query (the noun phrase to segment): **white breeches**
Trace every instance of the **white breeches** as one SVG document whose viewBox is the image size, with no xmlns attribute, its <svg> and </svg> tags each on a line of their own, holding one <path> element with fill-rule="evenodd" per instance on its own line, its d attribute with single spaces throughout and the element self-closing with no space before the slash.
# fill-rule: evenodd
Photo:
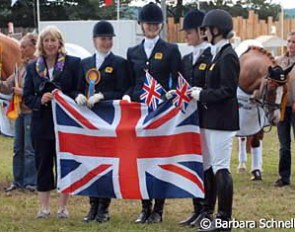
<svg viewBox="0 0 295 232">
<path fill-rule="evenodd" d="M 232 149 L 233 139 L 237 131 L 225 131 L 206 129 L 201 129 L 202 152 L 203 154 L 203 166 L 205 171 L 212 167 L 214 173 L 221 169 L 226 169 L 230 171 L 230 165 L 231 155 Z"/>
</svg>

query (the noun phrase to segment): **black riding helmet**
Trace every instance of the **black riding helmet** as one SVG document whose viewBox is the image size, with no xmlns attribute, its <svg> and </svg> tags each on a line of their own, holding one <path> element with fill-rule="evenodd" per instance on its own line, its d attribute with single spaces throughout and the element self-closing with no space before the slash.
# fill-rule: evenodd
<svg viewBox="0 0 295 232">
<path fill-rule="evenodd" d="M 138 22 L 141 23 L 145 23 L 158 24 L 163 23 L 164 19 L 163 18 L 163 14 L 161 8 L 154 3 L 151 2 L 142 7 L 138 17 Z"/>
<path fill-rule="evenodd" d="M 202 27 L 208 27 L 212 28 L 215 27 L 219 29 L 221 34 L 225 37 L 233 30 L 233 20 L 231 15 L 227 12 L 223 10 L 219 9 L 213 9 L 215 10 L 210 10 L 205 16 L 202 25 Z"/>
<path fill-rule="evenodd" d="M 183 25 L 182 30 L 196 29 L 197 28 L 201 27 L 203 19 L 205 15 L 202 11 L 198 10 L 190 10 L 185 16 L 183 21 Z"/>
<path fill-rule="evenodd" d="M 114 29 L 111 23 L 110 23 L 106 21 L 102 20 L 95 24 L 94 28 L 93 29 L 93 38 L 98 37 L 111 37 L 115 36 Z"/>
</svg>

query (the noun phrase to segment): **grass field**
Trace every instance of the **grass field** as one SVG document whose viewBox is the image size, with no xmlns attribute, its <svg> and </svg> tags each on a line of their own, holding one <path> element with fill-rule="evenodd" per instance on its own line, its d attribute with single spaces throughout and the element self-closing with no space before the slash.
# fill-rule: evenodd
<svg viewBox="0 0 295 232">
<path fill-rule="evenodd" d="M 88 210 L 88 202 L 86 197 L 71 197 L 69 203 L 70 218 L 67 220 L 60 220 L 56 218 L 57 204 L 57 194 L 54 192 L 51 204 L 51 217 L 46 220 L 34 219 L 38 208 L 37 194 L 26 192 L 16 191 L 9 195 L 4 192 L 4 187 L 8 186 L 12 179 L 12 141 L 14 140 L 0 136 L 0 231 L 24 231 L 28 232 L 47 231 L 71 231 L 75 232 L 82 231 L 123 232 L 138 232 L 142 231 L 169 232 L 174 232 L 195 231 L 194 229 L 178 226 L 177 222 L 184 218 L 191 213 L 192 205 L 190 199 L 178 200 L 167 200 L 164 215 L 164 222 L 159 225 L 136 225 L 132 223 L 134 219 L 140 211 L 140 202 L 127 200 L 113 200 L 110 210 L 111 218 L 110 222 L 105 224 L 89 223 L 83 223 L 81 220 Z M 264 153 L 264 169 L 262 182 L 250 182 L 250 173 L 236 174 L 237 158 L 237 144 L 235 140 L 232 158 L 232 170 L 234 181 L 234 202 L 233 217 L 237 220 L 249 220 L 258 221 L 262 219 L 289 220 L 295 216 L 295 196 L 294 186 L 290 186 L 282 188 L 276 188 L 272 186 L 273 182 L 277 179 L 278 147 L 278 143 L 275 128 L 270 133 L 266 134 L 263 145 Z M 258 228 L 254 229 L 235 229 L 232 231 L 285 231 L 288 229 L 267 229 Z M 251 157 L 249 157 L 247 166 L 250 170 Z"/>
</svg>

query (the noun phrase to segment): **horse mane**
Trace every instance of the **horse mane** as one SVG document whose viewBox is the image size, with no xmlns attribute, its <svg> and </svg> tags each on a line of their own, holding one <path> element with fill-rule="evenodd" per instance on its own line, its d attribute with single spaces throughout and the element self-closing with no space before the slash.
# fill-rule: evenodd
<svg viewBox="0 0 295 232">
<path fill-rule="evenodd" d="M 243 54 L 247 53 L 252 50 L 253 51 L 257 51 L 257 52 L 262 54 L 269 58 L 272 64 L 275 66 L 277 65 L 276 61 L 272 54 L 265 49 L 261 47 L 253 46 L 249 46 L 245 53 Z"/>
<path fill-rule="evenodd" d="M 3 80 L 7 78 L 13 73 L 15 66 L 16 63 L 20 65 L 21 63 L 20 45 L 19 41 L 15 39 L 0 33 L 0 45 L 2 49 L 2 55 L 1 53 L 2 58 L 1 63 L 2 61 L 2 69 L 0 75 Z"/>
<path fill-rule="evenodd" d="M 240 88 L 245 92 L 249 94 L 252 94 L 254 90 L 259 89 L 261 84 L 262 79 L 267 75 L 270 66 L 274 67 L 278 66 L 277 65 L 276 61 L 272 54 L 263 48 L 256 46 L 251 45 L 239 58 L 240 62 L 240 67 L 241 67 L 240 71 L 239 84 Z"/>
</svg>

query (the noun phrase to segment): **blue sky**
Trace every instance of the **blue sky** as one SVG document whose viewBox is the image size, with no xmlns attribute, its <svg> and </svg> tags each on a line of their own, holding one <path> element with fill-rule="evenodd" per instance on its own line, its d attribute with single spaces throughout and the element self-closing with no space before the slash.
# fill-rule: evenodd
<svg viewBox="0 0 295 232">
<path fill-rule="evenodd" d="M 291 8 L 295 8 L 295 0 L 273 0 L 274 3 L 280 3 L 283 7 L 288 9 Z"/>
</svg>

